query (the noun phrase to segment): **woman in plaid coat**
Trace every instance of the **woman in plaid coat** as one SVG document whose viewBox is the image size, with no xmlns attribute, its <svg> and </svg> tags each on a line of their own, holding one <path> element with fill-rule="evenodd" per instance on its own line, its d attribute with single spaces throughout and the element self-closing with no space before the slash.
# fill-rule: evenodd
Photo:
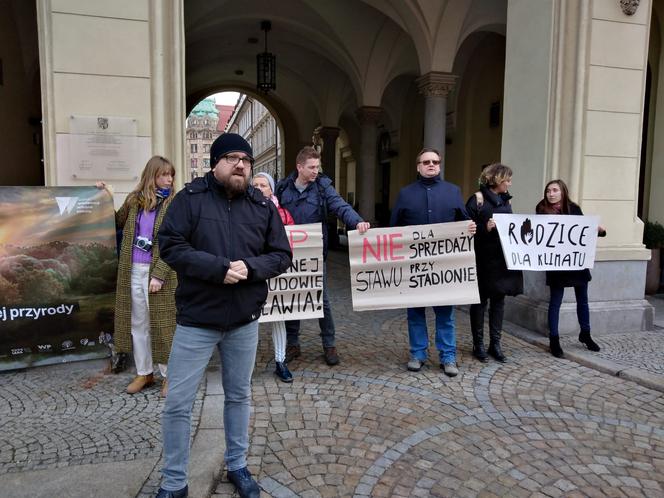
<svg viewBox="0 0 664 498">
<path fill-rule="evenodd" d="M 160 257 L 157 233 L 170 203 L 174 196 L 173 185 L 175 170 L 171 162 L 161 156 L 154 156 L 147 163 L 139 182 L 116 213 L 116 227 L 123 230 L 119 259 L 116 297 L 114 342 L 118 352 L 133 352 L 137 375 L 127 388 L 127 393 L 134 394 L 154 383 L 153 364 L 157 364 L 163 379 L 161 394 L 165 396 L 167 391 L 167 364 L 176 323 L 175 290 L 177 286 L 177 275 Z"/>
</svg>

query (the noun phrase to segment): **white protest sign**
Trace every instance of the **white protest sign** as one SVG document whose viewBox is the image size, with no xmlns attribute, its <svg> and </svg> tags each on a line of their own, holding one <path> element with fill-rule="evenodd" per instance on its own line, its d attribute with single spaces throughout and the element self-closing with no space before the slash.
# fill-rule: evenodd
<svg viewBox="0 0 664 498">
<path fill-rule="evenodd" d="M 361 235 L 356 230 L 348 233 L 353 309 L 357 311 L 476 303 L 480 302 L 477 284 L 473 236 L 468 233 L 468 221 L 403 227 L 372 229 Z"/>
<path fill-rule="evenodd" d="M 599 218 L 595 216 L 547 215 L 496 214 L 493 217 L 497 227 L 507 267 L 512 270 L 544 271 L 549 270 L 577 270 L 594 267 Z"/>
<path fill-rule="evenodd" d="M 323 317 L 323 250 L 322 227 L 320 223 L 300 225 L 290 225 L 285 227 L 291 248 L 293 252 L 292 264 L 287 271 L 278 276 L 268 280 L 268 296 L 258 322 L 271 322 L 285 320 L 295 320 L 317 318 Z"/>
</svg>

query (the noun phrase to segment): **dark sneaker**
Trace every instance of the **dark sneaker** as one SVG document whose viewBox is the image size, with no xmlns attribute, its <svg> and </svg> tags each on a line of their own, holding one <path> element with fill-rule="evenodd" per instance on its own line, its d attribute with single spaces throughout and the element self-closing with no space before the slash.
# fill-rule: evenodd
<svg viewBox="0 0 664 498">
<path fill-rule="evenodd" d="M 290 362 L 301 355 L 301 350 L 299 345 L 289 345 L 286 347 L 286 351 L 285 362 L 288 363 Z"/>
<path fill-rule="evenodd" d="M 260 489 L 257 483 L 253 478 L 247 467 L 243 468 L 235 471 L 228 471 L 227 476 L 229 481 L 234 484 L 237 489 L 238 493 L 241 498 L 260 498 Z"/>
<path fill-rule="evenodd" d="M 179 490 L 175 491 L 171 491 L 165 490 L 160 487 L 156 496 L 156 498 L 186 498 L 188 495 L 188 486 L 186 486 Z"/>
<path fill-rule="evenodd" d="M 277 377 L 283 382 L 287 383 L 291 383 L 293 381 L 293 377 L 287 366 L 285 362 L 276 362 L 276 367 L 274 372 Z"/>
<path fill-rule="evenodd" d="M 339 358 L 335 347 L 324 347 L 324 355 L 325 361 L 329 366 L 333 366 L 339 364 Z"/>
</svg>

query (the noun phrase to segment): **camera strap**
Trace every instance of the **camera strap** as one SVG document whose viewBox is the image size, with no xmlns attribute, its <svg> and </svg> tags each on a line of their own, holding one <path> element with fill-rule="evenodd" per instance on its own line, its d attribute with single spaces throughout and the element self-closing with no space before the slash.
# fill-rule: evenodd
<svg viewBox="0 0 664 498">
<path fill-rule="evenodd" d="M 134 236 L 134 245 L 136 245 L 137 240 L 140 235 L 141 237 L 141 224 L 144 218 L 144 209 L 139 209 L 137 214 L 135 231 Z M 146 238 L 151 244 L 153 240 L 154 222 L 156 221 L 156 211 L 154 214 L 152 226 L 148 233 L 142 237 Z"/>
</svg>

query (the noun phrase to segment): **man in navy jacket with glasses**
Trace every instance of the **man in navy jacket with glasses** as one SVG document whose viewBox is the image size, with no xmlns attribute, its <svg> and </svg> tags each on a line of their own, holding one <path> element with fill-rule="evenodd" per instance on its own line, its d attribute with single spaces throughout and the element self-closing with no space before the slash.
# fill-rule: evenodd
<svg viewBox="0 0 664 498">
<path fill-rule="evenodd" d="M 401 189 L 391 216 L 390 226 L 405 226 L 431 224 L 470 220 L 458 186 L 440 179 L 440 154 L 436 149 L 425 148 L 418 155 L 416 161 L 418 180 Z M 440 366 L 448 376 L 453 377 L 459 373 L 456 361 L 456 338 L 453 306 L 433 306 L 436 317 L 436 346 L 439 352 Z M 427 359 L 428 341 L 425 307 L 407 309 L 407 314 L 410 350 L 410 360 L 407 366 L 409 371 L 419 371 Z M 473 221 L 469 221 L 468 229 L 471 234 L 475 234 L 476 226 Z"/>
</svg>

